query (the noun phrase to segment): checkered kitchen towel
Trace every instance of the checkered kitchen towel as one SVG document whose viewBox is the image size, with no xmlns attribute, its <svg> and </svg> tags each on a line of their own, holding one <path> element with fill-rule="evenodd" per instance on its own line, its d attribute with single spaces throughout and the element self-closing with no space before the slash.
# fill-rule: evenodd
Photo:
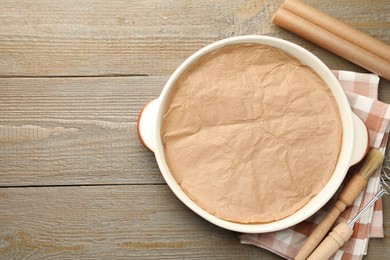
<svg viewBox="0 0 390 260">
<path fill-rule="evenodd" d="M 384 153 L 386 148 L 389 132 L 389 126 L 390 110 L 389 105 L 381 102 L 377 100 L 378 92 L 379 77 L 375 75 L 345 71 L 332 71 L 340 82 L 345 91 L 353 112 L 364 120 L 369 130 L 370 140 L 370 146 L 379 149 Z M 340 191 L 338 191 L 330 202 L 309 219 L 290 228 L 276 232 L 260 234 L 240 234 L 241 243 L 246 244 L 252 244 L 271 251 L 285 258 L 290 259 L 294 258 L 300 248 L 315 227 L 332 207 L 335 202 Z M 366 254 L 368 245 L 369 238 L 378 237 L 383 237 L 383 225 L 382 204 L 380 199 L 370 211 L 365 213 L 354 226 L 354 232 L 352 236 L 342 248 L 339 249 L 331 259 L 341 259 L 345 260 L 350 259 L 361 259 Z M 379 180 L 380 168 L 370 178 L 366 188 L 355 201 L 354 204 L 346 209 L 339 218 L 336 224 L 342 221 L 346 222 L 354 217 L 357 213 L 374 195 L 379 189 Z M 350 169 L 345 181 L 356 172 L 360 169 L 358 165 Z M 339 190 L 341 190 L 344 185 L 342 185 Z"/>
</svg>

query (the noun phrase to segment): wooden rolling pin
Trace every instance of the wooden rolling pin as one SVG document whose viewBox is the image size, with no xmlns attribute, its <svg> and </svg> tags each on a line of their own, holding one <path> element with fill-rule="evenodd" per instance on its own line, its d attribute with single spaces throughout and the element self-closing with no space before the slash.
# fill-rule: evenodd
<svg viewBox="0 0 390 260">
<path fill-rule="evenodd" d="M 386 79 L 390 80 L 390 61 L 386 59 L 389 56 L 388 51 L 390 47 L 386 44 L 361 32 L 357 33 L 357 30 L 339 21 L 335 22 L 335 19 L 309 6 L 297 0 L 287 0 L 276 12 L 272 18 L 272 22 L 304 38 L 309 41 L 330 51 L 337 55 L 354 63 Z M 381 51 L 372 52 L 372 49 L 381 49 Z M 370 48 L 364 47 L 373 44 Z"/>
<path fill-rule="evenodd" d="M 339 195 L 337 201 L 332 209 L 324 218 L 314 230 L 307 239 L 304 244 L 300 249 L 295 257 L 295 260 L 305 260 L 313 251 L 317 247 L 328 232 L 339 216 L 345 209 L 346 207 L 351 205 L 366 185 L 369 177 L 374 171 L 381 163 L 383 159 L 383 155 L 380 151 L 376 149 L 372 149 L 370 153 L 366 157 L 364 164 L 358 174 L 354 175 Z"/>
</svg>

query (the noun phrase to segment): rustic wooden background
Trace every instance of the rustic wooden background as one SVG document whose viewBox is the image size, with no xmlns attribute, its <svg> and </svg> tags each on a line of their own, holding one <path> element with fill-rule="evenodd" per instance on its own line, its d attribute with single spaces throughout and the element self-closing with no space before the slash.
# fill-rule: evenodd
<svg viewBox="0 0 390 260">
<path fill-rule="evenodd" d="M 119 0 L 115 1 L 95 0 L 0 0 L 0 259 L 87 258 L 143 258 L 266 259 L 281 259 L 270 252 L 251 246 L 241 245 L 234 232 L 224 230 L 206 222 L 182 205 L 165 184 L 152 154 L 141 145 L 137 137 L 136 122 L 139 111 L 145 103 L 158 96 L 168 77 L 183 60 L 200 48 L 217 40 L 236 35 L 257 34 L 275 36 L 300 44 L 321 58 L 331 69 L 364 70 L 270 23 L 271 17 L 283 1 L 263 0 Z M 390 43 L 390 1 L 341 0 L 337 1 L 306 0 L 311 4 L 324 11 L 385 42 Z M 390 256 L 390 198 L 384 198 L 385 238 L 370 240 L 369 255 L 364 259 L 383 259 Z M 390 82 L 381 78 L 380 89 L 380 100 L 390 103 Z"/>
</svg>

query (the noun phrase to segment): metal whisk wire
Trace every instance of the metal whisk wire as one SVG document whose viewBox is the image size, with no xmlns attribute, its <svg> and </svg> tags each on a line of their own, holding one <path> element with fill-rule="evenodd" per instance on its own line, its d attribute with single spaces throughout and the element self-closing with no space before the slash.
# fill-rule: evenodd
<svg viewBox="0 0 390 260">
<path fill-rule="evenodd" d="M 370 207 L 379 199 L 384 195 L 389 194 L 390 192 L 390 184 L 387 182 L 390 182 L 390 176 L 389 178 L 390 172 L 390 156 L 386 156 L 384 159 L 383 164 L 381 170 L 380 181 L 380 190 L 375 194 L 373 199 L 364 206 L 353 219 L 348 222 L 348 227 L 352 228 L 354 224 L 366 210 Z"/>
<path fill-rule="evenodd" d="M 390 186 L 389 181 L 390 183 L 390 176 L 389 178 L 390 172 L 390 156 L 386 156 L 383 162 L 380 179 L 381 179 L 381 184 L 380 182 L 381 188 L 382 188 L 386 190 L 386 194 L 389 194 L 390 192 Z"/>
</svg>

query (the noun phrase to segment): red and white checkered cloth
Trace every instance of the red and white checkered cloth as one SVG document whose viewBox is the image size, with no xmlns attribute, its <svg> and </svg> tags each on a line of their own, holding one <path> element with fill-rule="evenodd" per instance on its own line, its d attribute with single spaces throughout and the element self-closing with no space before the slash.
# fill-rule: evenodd
<svg viewBox="0 0 390 260">
<path fill-rule="evenodd" d="M 370 137 L 370 146 L 379 149 L 384 153 L 388 139 L 389 131 L 390 107 L 386 104 L 377 100 L 378 92 L 379 77 L 373 74 L 358 73 L 346 71 L 333 71 L 344 89 L 352 109 L 360 118 L 364 120 L 368 128 Z M 328 202 L 324 207 L 311 217 L 305 221 L 287 229 L 275 232 L 260 234 L 240 234 L 241 243 L 246 244 L 252 244 L 271 251 L 285 258 L 290 259 L 294 258 L 300 248 L 315 227 L 332 207 L 337 199 L 338 194 L 344 185 L 342 185 L 331 201 Z M 382 203 L 380 199 L 369 211 L 364 213 L 360 219 L 355 223 L 353 235 L 342 248 L 335 253 L 331 259 L 337 259 L 350 260 L 361 259 L 367 252 L 369 238 L 380 238 L 384 236 L 383 227 L 383 218 Z M 374 195 L 380 189 L 379 182 L 380 168 L 369 179 L 365 191 L 361 193 L 352 206 L 347 208 L 338 219 L 336 224 L 342 221 L 347 222 L 354 217 L 357 213 Z M 359 166 L 351 167 L 346 178 L 345 182 L 355 173 L 359 170 Z"/>
</svg>

